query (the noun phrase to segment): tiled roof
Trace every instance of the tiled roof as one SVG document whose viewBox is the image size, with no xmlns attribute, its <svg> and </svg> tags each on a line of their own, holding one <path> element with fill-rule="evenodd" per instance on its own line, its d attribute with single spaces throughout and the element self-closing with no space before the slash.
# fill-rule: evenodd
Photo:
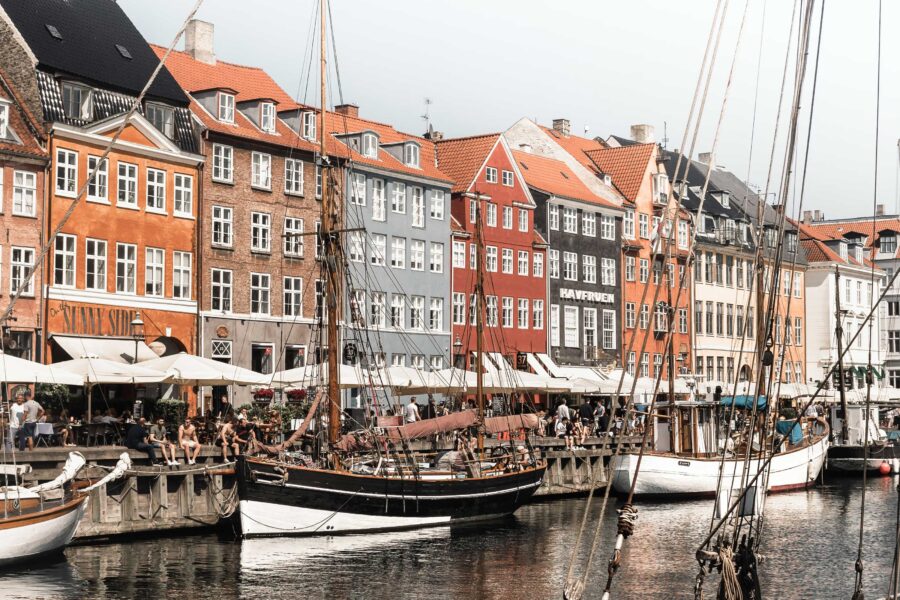
<svg viewBox="0 0 900 600">
<path fill-rule="evenodd" d="M 806 258 L 810 263 L 817 262 L 833 262 L 846 265 L 860 267 L 872 267 L 871 261 L 865 259 L 861 262 L 857 261 L 849 253 L 847 259 L 841 258 L 839 254 L 827 246 L 826 241 L 840 239 L 833 237 L 827 232 L 821 232 L 814 228 L 806 224 L 801 224 L 791 219 L 788 220 L 798 228 L 800 235 L 800 243 L 806 252 Z M 881 270 L 876 267 L 876 272 Z"/>
<path fill-rule="evenodd" d="M 544 126 L 540 126 L 542 130 L 584 166 L 595 171 L 595 166 L 585 153 L 602 149 L 608 146 L 601 141 L 596 140 L 573 135 L 565 136 L 553 129 Z"/>
<path fill-rule="evenodd" d="M 466 192 L 500 137 L 499 133 L 452 139 L 447 139 L 437 142 L 438 167 L 454 181 L 452 192 Z"/>
<path fill-rule="evenodd" d="M 43 136 L 43 130 L 38 119 L 36 119 L 11 84 L 7 75 L 4 70 L 0 67 L 0 97 L 5 97 L 13 102 L 9 112 L 9 128 L 16 133 L 21 140 L 22 144 L 4 141 L 0 141 L 0 152 L 4 151 L 16 154 L 32 156 L 38 158 L 44 159 L 48 157 L 48 153 L 41 146 L 35 136 L 35 132 L 40 132 L 36 135 Z"/>
<path fill-rule="evenodd" d="M 878 237 L 872 235 L 873 229 L 879 235 L 884 231 L 900 232 L 900 218 L 892 217 L 885 218 L 876 218 L 874 225 L 871 219 L 847 221 L 809 223 L 804 226 L 821 239 L 829 239 L 838 240 L 853 237 L 863 236 L 865 240 L 865 247 L 872 248 Z"/>
<path fill-rule="evenodd" d="M 586 187 L 564 162 L 550 158 L 520 151 L 513 150 L 513 155 L 523 176 L 530 187 L 560 197 L 584 201 L 602 206 L 613 207 L 617 206 L 596 195 Z"/>
<path fill-rule="evenodd" d="M 450 219 L 450 223 L 451 233 L 457 235 L 467 237 L 471 235 L 456 218 L 451 215 Z"/>
<path fill-rule="evenodd" d="M 655 144 L 637 144 L 626 146 L 587 151 L 586 155 L 601 171 L 609 175 L 613 183 L 628 200 L 635 201 L 646 174 L 656 146 Z"/>
<path fill-rule="evenodd" d="M 134 95 L 141 91 L 160 62 L 141 34 L 123 11 L 120 4 L 106 0 L 0 0 L 0 4 L 38 61 L 38 66 L 53 72 L 61 72 L 82 78 L 99 87 Z M 187 106 L 188 100 L 182 90 L 168 71 L 163 68 L 148 91 L 149 97 L 162 98 L 181 106 Z M 54 37 L 48 29 L 48 25 L 55 27 L 61 39 Z M 121 46 L 129 56 L 124 56 L 117 46 Z"/>
</svg>

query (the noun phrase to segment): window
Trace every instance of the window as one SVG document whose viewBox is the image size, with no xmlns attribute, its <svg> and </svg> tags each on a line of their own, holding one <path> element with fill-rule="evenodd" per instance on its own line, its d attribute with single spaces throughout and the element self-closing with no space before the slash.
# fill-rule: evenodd
<svg viewBox="0 0 900 600">
<path fill-rule="evenodd" d="M 370 264 L 378 266 L 384 266 L 386 259 L 386 236 L 381 234 L 372 234 L 372 243 L 370 259 Z"/>
<path fill-rule="evenodd" d="M 803 278 L 803 274 L 799 272 L 794 272 L 794 289 L 793 294 L 795 298 L 802 298 Z M 869 285 L 871 289 L 871 284 L 869 284 Z"/>
<path fill-rule="evenodd" d="M 385 311 L 385 296 L 384 292 L 370 292 L 370 317 L 372 325 L 378 327 L 384 327 L 386 314 Z"/>
<path fill-rule="evenodd" d="M 304 249 L 303 235 L 304 227 L 304 223 L 303 219 L 294 217 L 285 217 L 284 224 L 284 243 L 283 251 L 285 256 L 290 257 L 302 257 Z M 229 232 L 230 230 L 230 208 L 229 211 Z"/>
<path fill-rule="evenodd" d="M 137 208 L 137 180 L 138 166 L 133 164 L 121 162 L 117 164 L 118 173 L 117 182 L 117 205 L 119 205 L 133 208 Z"/>
<path fill-rule="evenodd" d="M 392 366 L 405 366 L 405 362 L 406 358 L 404 354 L 391 354 L 391 362 Z"/>
<path fill-rule="evenodd" d="M 155 103 L 147 102 L 145 108 L 145 116 L 151 124 L 168 138 L 174 139 L 174 110 L 170 107 Z"/>
<path fill-rule="evenodd" d="M 689 230 L 687 221 L 680 220 L 678 222 L 677 231 L 678 241 L 677 241 L 679 249 L 687 249 L 689 245 Z"/>
<path fill-rule="evenodd" d="M 476 294 L 471 294 L 470 297 L 469 313 L 470 321 L 470 325 L 476 325 L 479 312 L 480 312 L 478 298 Z"/>
<path fill-rule="evenodd" d="M 616 277 L 615 260 L 608 258 L 603 258 L 601 264 L 601 285 L 612 286 L 617 285 Z"/>
<path fill-rule="evenodd" d="M 582 213 L 582 232 L 585 236 L 592 237 L 596 237 L 596 217 L 595 213 L 586 211 Z M 603 217 L 601 215 L 601 223 Z"/>
<path fill-rule="evenodd" d="M 385 221 L 386 217 L 385 180 L 377 179 L 372 179 L 372 196 L 373 220 L 380 221 Z"/>
<path fill-rule="evenodd" d="M 513 223 L 513 211 L 512 207 L 503 207 L 502 220 L 502 227 L 505 229 L 512 229 Z"/>
<path fill-rule="evenodd" d="M 137 246 L 132 244 L 117 243 L 116 282 L 116 291 L 121 293 L 136 294 L 136 274 L 137 260 L 136 258 Z"/>
<path fill-rule="evenodd" d="M 639 216 L 639 234 L 640 238 L 645 239 L 650 239 L 649 230 L 649 218 L 647 214 L 640 213 Z"/>
<path fill-rule="evenodd" d="M 173 251 L 173 298 L 190 300 L 191 296 L 192 253 L 187 252 Z"/>
<path fill-rule="evenodd" d="M 443 220 L 445 208 L 445 192 L 442 190 L 432 190 L 431 195 L 429 215 L 431 219 L 439 220 Z"/>
<path fill-rule="evenodd" d="M 648 281 L 649 273 L 649 259 L 639 259 L 639 279 L 640 283 L 645 283 Z"/>
<path fill-rule="evenodd" d="M 420 149 L 418 145 L 409 143 L 404 145 L 404 163 L 408 166 L 415 168 L 419 168 L 420 164 Z"/>
<path fill-rule="evenodd" d="M 436 331 L 443 331 L 443 298 L 430 298 L 429 309 L 429 329 Z"/>
<path fill-rule="evenodd" d="M 213 181 L 229 183 L 233 182 L 233 147 L 220 144 L 213 144 L 213 166 L 212 177 Z"/>
<path fill-rule="evenodd" d="M 302 316 L 302 302 L 303 280 L 299 277 L 284 277 L 283 294 L 283 310 L 284 316 L 289 316 L 298 317 Z"/>
<path fill-rule="evenodd" d="M 559 305 L 551 305 L 550 310 L 550 342 L 551 346 L 560 346 L 560 314 Z"/>
<path fill-rule="evenodd" d="M 379 144 L 377 136 L 371 133 L 366 133 L 362 135 L 362 155 L 369 158 L 377 158 L 379 150 Z"/>
<path fill-rule="evenodd" d="M 512 171 L 504 170 L 502 172 L 502 185 L 509 187 L 513 187 L 514 184 L 513 173 Z"/>
<path fill-rule="evenodd" d="M 34 295 L 33 274 L 25 281 L 34 262 L 35 251 L 31 248 L 17 247 L 13 245 L 11 257 L 11 293 L 15 293 L 21 288 L 20 295 L 30 296 Z"/>
<path fill-rule="evenodd" d="M 584 344 L 585 348 L 595 348 L 597 345 L 597 310 L 593 308 L 582 308 L 583 322 Z"/>
<path fill-rule="evenodd" d="M 302 137 L 303 137 L 309 140 L 315 140 L 317 136 L 316 129 L 316 113 L 312 111 L 303 112 L 302 119 Z"/>
<path fill-rule="evenodd" d="M 529 305 L 529 299 L 517 299 L 517 320 L 519 329 L 528 329 L 530 316 Z"/>
<path fill-rule="evenodd" d="M 896 330 L 888 331 L 889 351 L 893 353 L 900 352 L 900 331 Z"/>
<path fill-rule="evenodd" d="M 539 330 L 543 330 L 544 326 L 544 300 L 540 299 L 534 299 L 532 303 L 532 315 L 533 313 L 532 325 L 533 329 Z"/>
<path fill-rule="evenodd" d="M 420 240 L 412 240 L 410 244 L 410 270 L 424 271 L 425 249 L 425 242 Z"/>
<path fill-rule="evenodd" d="M 465 325 L 465 294 L 457 292 L 452 293 L 452 317 L 454 325 Z"/>
<path fill-rule="evenodd" d="M 513 327 L 513 299 L 510 297 L 502 297 L 502 303 L 501 322 L 503 328 L 509 328 Z"/>
<path fill-rule="evenodd" d="M 175 173 L 174 178 L 174 214 L 184 216 L 192 216 L 193 206 L 193 178 L 192 176 Z"/>
<path fill-rule="evenodd" d="M 364 251 L 363 232 L 359 231 L 351 231 L 349 234 L 349 260 L 353 262 L 363 262 L 365 256 Z"/>
<path fill-rule="evenodd" d="M 232 270 L 214 269 L 211 270 L 211 307 L 213 311 L 231 312 L 232 308 Z"/>
<path fill-rule="evenodd" d="M 578 327 L 578 307 L 568 306 L 564 306 L 564 320 L 563 324 L 564 332 L 564 343 L 565 347 L 577 348 L 579 344 Z"/>
<path fill-rule="evenodd" d="M 256 252 L 263 252 L 267 253 L 271 251 L 271 215 L 265 213 L 251 212 L 251 251 Z"/>
<path fill-rule="evenodd" d="M 214 205 L 212 208 L 212 221 L 211 242 L 213 246 L 231 247 L 233 238 L 232 233 L 232 208 Z"/>
<path fill-rule="evenodd" d="M 615 311 L 604 309 L 602 312 L 602 344 L 604 349 L 611 350 L 616 348 L 616 326 Z"/>
<path fill-rule="evenodd" d="M 578 229 L 577 210 L 573 208 L 564 208 L 563 215 L 563 230 L 567 233 L 577 233 Z"/>
<path fill-rule="evenodd" d="M 559 206 L 550 204 L 549 209 L 549 229 L 554 230 L 559 230 Z"/>
<path fill-rule="evenodd" d="M 444 247 L 443 243 L 435 242 L 431 242 L 430 247 L 430 271 L 433 273 L 443 273 L 443 251 Z"/>
<path fill-rule="evenodd" d="M 60 234 L 55 238 L 54 245 L 54 284 L 58 286 L 69 287 L 75 287 L 76 273 L 76 239 L 75 235 Z"/>
<path fill-rule="evenodd" d="M 688 310 L 683 308 L 678 310 L 679 324 L 679 333 L 687 333 L 688 329 Z"/>
<path fill-rule="evenodd" d="M 149 296 L 164 296 L 164 265 L 165 255 L 164 250 L 153 248 L 146 248 L 145 259 L 145 294 Z"/>
<path fill-rule="evenodd" d="M 498 170 L 494 167 L 487 167 L 485 173 L 485 179 L 487 183 L 497 183 L 498 177 Z"/>
<path fill-rule="evenodd" d="M 262 189 L 269 190 L 271 186 L 271 155 L 265 153 L 253 152 L 251 158 L 251 186 Z"/>
<path fill-rule="evenodd" d="M 234 123 L 234 109 L 235 99 L 234 95 L 228 93 L 220 92 L 218 94 L 218 120 L 227 123 Z"/>
<path fill-rule="evenodd" d="M 524 209 L 518 209 L 518 231 L 523 232 L 527 232 L 528 230 L 529 219 L 528 218 L 528 212 Z"/>
<path fill-rule="evenodd" d="M 635 239 L 635 233 L 634 210 L 626 210 L 623 220 L 623 237 L 627 239 Z"/>
<path fill-rule="evenodd" d="M 9 111 L 9 104 L 5 102 L 0 102 L 0 138 L 4 138 L 8 137 Z"/>
<path fill-rule="evenodd" d="M 645 377 L 649 377 L 649 353 L 643 353 L 642 355 L 640 369 L 640 376 Z"/>
<path fill-rule="evenodd" d="M 165 213 L 166 209 L 165 188 L 166 171 L 148 168 L 147 173 L 146 206 L 147 211 Z"/>
<path fill-rule="evenodd" d="M 560 275 L 560 268 L 559 251 L 554 249 L 549 249 L 549 274 L 551 278 L 559 279 Z"/>
<path fill-rule="evenodd" d="M 582 255 L 582 281 L 586 283 L 596 283 L 597 279 L 597 272 L 596 257 L 589 255 Z"/>
<path fill-rule="evenodd" d="M 473 198 L 469 202 L 469 217 L 470 223 L 476 223 L 478 216 L 478 205 L 477 200 Z"/>
<path fill-rule="evenodd" d="M 635 276 L 636 258 L 633 256 L 625 256 L 625 281 L 635 281 Z"/>
<path fill-rule="evenodd" d="M 350 200 L 351 204 L 362 206 L 365 206 L 366 202 L 366 178 L 364 174 L 358 173 L 351 174 L 351 196 Z"/>
<path fill-rule="evenodd" d="M 715 315 L 713 306 L 714 306 L 713 302 L 708 301 L 705 303 L 706 305 L 705 319 L 706 323 L 706 335 L 714 335 L 715 331 L 713 325 Z"/>
<path fill-rule="evenodd" d="M 517 271 L 518 275 L 523 276 L 528 276 L 529 272 L 529 254 L 527 251 L 523 251 L 519 250 L 517 254 L 518 259 L 517 262 Z"/>
<path fill-rule="evenodd" d="M 716 334 L 720 336 L 724 334 L 724 303 L 716 303 Z"/>
<path fill-rule="evenodd" d="M 88 199 L 104 202 L 108 202 L 108 160 L 100 161 L 100 157 L 92 156 L 88 156 L 88 175 L 89 179 L 88 188 Z"/>
<path fill-rule="evenodd" d="M 399 269 L 405 269 L 406 251 L 406 238 L 393 237 L 392 242 L 391 267 Z"/>
<path fill-rule="evenodd" d="M 302 160 L 285 158 L 284 187 L 285 193 L 295 195 L 303 195 L 304 191 L 304 165 Z"/>
<path fill-rule="evenodd" d="M 563 276 L 565 280 L 578 281 L 578 254 L 571 252 L 564 252 L 563 254 L 564 266 Z"/>
<path fill-rule="evenodd" d="M 412 296 L 410 299 L 410 327 L 414 329 L 424 329 L 424 296 Z"/>
<path fill-rule="evenodd" d="M 496 327 L 498 323 L 498 315 L 497 296 L 487 296 L 486 299 L 485 324 L 490 327 Z"/>
<path fill-rule="evenodd" d="M 63 82 L 61 86 L 62 90 L 62 102 L 65 113 L 68 118 L 78 120 L 90 120 L 92 117 L 92 96 L 90 88 L 69 82 Z"/>
<path fill-rule="evenodd" d="M 270 314 L 270 274 L 251 273 L 251 314 L 256 315 L 266 315 Z"/>
<path fill-rule="evenodd" d="M 107 242 L 102 240 L 86 239 L 86 278 L 85 285 L 86 289 L 98 291 L 106 291 L 106 280 Z"/>
<path fill-rule="evenodd" d="M 728 288 L 732 286 L 733 272 L 733 257 L 729 255 L 725 257 L 725 284 Z"/>
<path fill-rule="evenodd" d="M 13 215 L 33 217 L 36 213 L 36 174 L 32 172 L 15 170 L 13 180 Z M 2 191 L 2 184 L 0 184 L 0 191 Z"/>
<path fill-rule="evenodd" d="M 62 196 L 75 197 L 76 193 L 77 169 L 78 157 L 77 153 L 66 149 L 58 148 L 56 155 L 56 193 Z"/>
<path fill-rule="evenodd" d="M 465 268 L 465 242 L 453 241 L 452 244 L 452 264 L 453 268 Z"/>
<path fill-rule="evenodd" d="M 486 246 L 486 263 L 485 270 L 488 272 L 497 272 L 498 266 L 497 248 L 493 246 Z"/>
<path fill-rule="evenodd" d="M 491 227 L 496 227 L 497 223 L 497 205 L 492 203 L 486 203 L 487 216 L 486 219 L 486 224 Z"/>
<path fill-rule="evenodd" d="M 392 191 L 392 211 L 401 214 L 406 214 L 406 186 L 404 183 L 396 182 L 391 185 Z"/>
<path fill-rule="evenodd" d="M 416 227 L 425 227 L 425 211 L 423 189 L 420 187 L 412 187 L 412 225 Z"/>
<path fill-rule="evenodd" d="M 263 102 L 260 106 L 260 128 L 264 131 L 272 133 L 275 131 L 275 104 L 268 102 Z"/>
<path fill-rule="evenodd" d="M 893 255 L 896 254 L 897 245 L 896 236 L 893 232 L 885 232 L 880 234 L 878 242 L 879 244 L 879 252 Z"/>
<path fill-rule="evenodd" d="M 607 240 L 615 240 L 615 222 L 614 217 L 606 215 L 601 215 L 601 238 Z"/>
<path fill-rule="evenodd" d="M 533 254 L 533 264 L 532 273 L 534 277 L 541 278 L 544 276 L 544 255 L 538 251 Z M 557 266 L 558 269 L 558 263 Z"/>
<path fill-rule="evenodd" d="M 657 332 L 664 332 L 668 331 L 668 315 L 667 306 L 662 302 L 658 302 L 655 306 L 654 312 L 655 320 L 655 325 L 654 330 Z"/>
<path fill-rule="evenodd" d="M 731 304 L 726 304 L 726 335 L 733 338 L 734 332 L 733 328 L 734 326 L 734 306 Z"/>
<path fill-rule="evenodd" d="M 502 272 L 506 274 L 511 274 L 513 271 L 513 253 L 512 249 L 506 248 L 502 248 Z"/>
</svg>

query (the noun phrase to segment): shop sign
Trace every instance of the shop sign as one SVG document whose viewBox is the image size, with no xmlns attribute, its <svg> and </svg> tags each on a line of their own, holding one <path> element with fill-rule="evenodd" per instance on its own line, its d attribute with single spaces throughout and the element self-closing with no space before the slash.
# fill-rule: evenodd
<svg viewBox="0 0 900 600">
<path fill-rule="evenodd" d="M 614 295 L 609 293 L 604 293 L 587 290 L 577 290 L 569 288 L 560 288 L 560 298 L 564 300 L 581 300 L 591 302 L 595 302 L 607 304 L 615 304 Z"/>
</svg>

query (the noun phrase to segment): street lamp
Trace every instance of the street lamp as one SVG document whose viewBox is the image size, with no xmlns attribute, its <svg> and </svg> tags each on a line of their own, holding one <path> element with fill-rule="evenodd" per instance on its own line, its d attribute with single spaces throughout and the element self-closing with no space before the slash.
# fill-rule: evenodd
<svg viewBox="0 0 900 600">
<path fill-rule="evenodd" d="M 461 352 L 462 344 L 461 340 L 458 335 L 453 345 L 454 351 L 454 366 L 458 368 L 462 368 L 461 361 L 462 363 L 461 357 L 462 358 Z"/>
<path fill-rule="evenodd" d="M 130 333 L 135 342 L 135 351 L 132 363 L 133 364 L 137 363 L 139 342 L 143 336 L 143 331 L 144 323 L 141 319 L 139 310 L 137 311 L 134 318 L 130 324 Z"/>
</svg>

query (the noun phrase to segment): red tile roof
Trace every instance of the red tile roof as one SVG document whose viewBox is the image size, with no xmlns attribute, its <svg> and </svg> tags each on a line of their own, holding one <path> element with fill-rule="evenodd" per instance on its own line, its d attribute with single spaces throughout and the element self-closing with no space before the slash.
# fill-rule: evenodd
<svg viewBox="0 0 900 600">
<path fill-rule="evenodd" d="M 48 153 L 40 144 L 36 135 L 40 137 L 41 142 L 45 139 L 44 129 L 40 121 L 36 119 L 11 83 L 6 72 L 0 69 L 0 97 L 4 97 L 12 102 L 9 112 L 8 127 L 18 135 L 22 143 L 16 143 L 0 141 L 0 150 L 20 155 L 26 155 L 43 159 L 48 158 Z"/>
<path fill-rule="evenodd" d="M 520 168 L 522 174 L 529 186 L 542 191 L 556 196 L 583 201 L 602 206 L 613 207 L 617 206 L 595 194 L 586 186 L 581 181 L 564 162 L 551 158 L 520 151 L 513 150 L 513 156 Z"/>
<path fill-rule="evenodd" d="M 437 143 L 438 167 L 454 181 L 452 192 L 467 192 L 500 136 L 499 132 L 498 133 L 443 140 Z"/>
<path fill-rule="evenodd" d="M 806 253 L 807 259 L 810 263 L 819 262 L 832 262 L 860 267 L 871 267 L 872 261 L 865 259 L 861 262 L 857 261 L 849 254 L 846 260 L 826 245 L 826 241 L 843 238 L 835 237 L 829 232 L 819 231 L 817 227 L 812 227 L 808 224 L 801 224 L 789 218 L 790 223 L 794 224 L 799 229 L 800 242 Z M 876 272 L 881 270 L 876 267 Z"/>
<path fill-rule="evenodd" d="M 645 178 L 657 145 L 652 144 L 637 144 L 620 147 L 615 147 L 586 151 L 586 156 L 603 172 L 610 175 L 613 183 L 626 198 L 634 202 Z"/>
<path fill-rule="evenodd" d="M 866 248 L 872 248 L 878 236 L 872 236 L 873 230 L 879 235 L 884 231 L 900 232 L 900 219 L 896 217 L 876 218 L 874 226 L 872 220 L 845 221 L 804 224 L 814 234 L 821 239 L 841 239 L 852 237 L 864 236 Z"/>
<path fill-rule="evenodd" d="M 593 171 L 597 168 L 588 157 L 586 153 L 592 151 L 603 149 L 608 146 L 602 141 L 596 140 L 573 135 L 564 136 L 554 129 L 543 126 L 539 126 L 546 133 L 566 151 L 574 157 L 583 165 Z"/>
</svg>

